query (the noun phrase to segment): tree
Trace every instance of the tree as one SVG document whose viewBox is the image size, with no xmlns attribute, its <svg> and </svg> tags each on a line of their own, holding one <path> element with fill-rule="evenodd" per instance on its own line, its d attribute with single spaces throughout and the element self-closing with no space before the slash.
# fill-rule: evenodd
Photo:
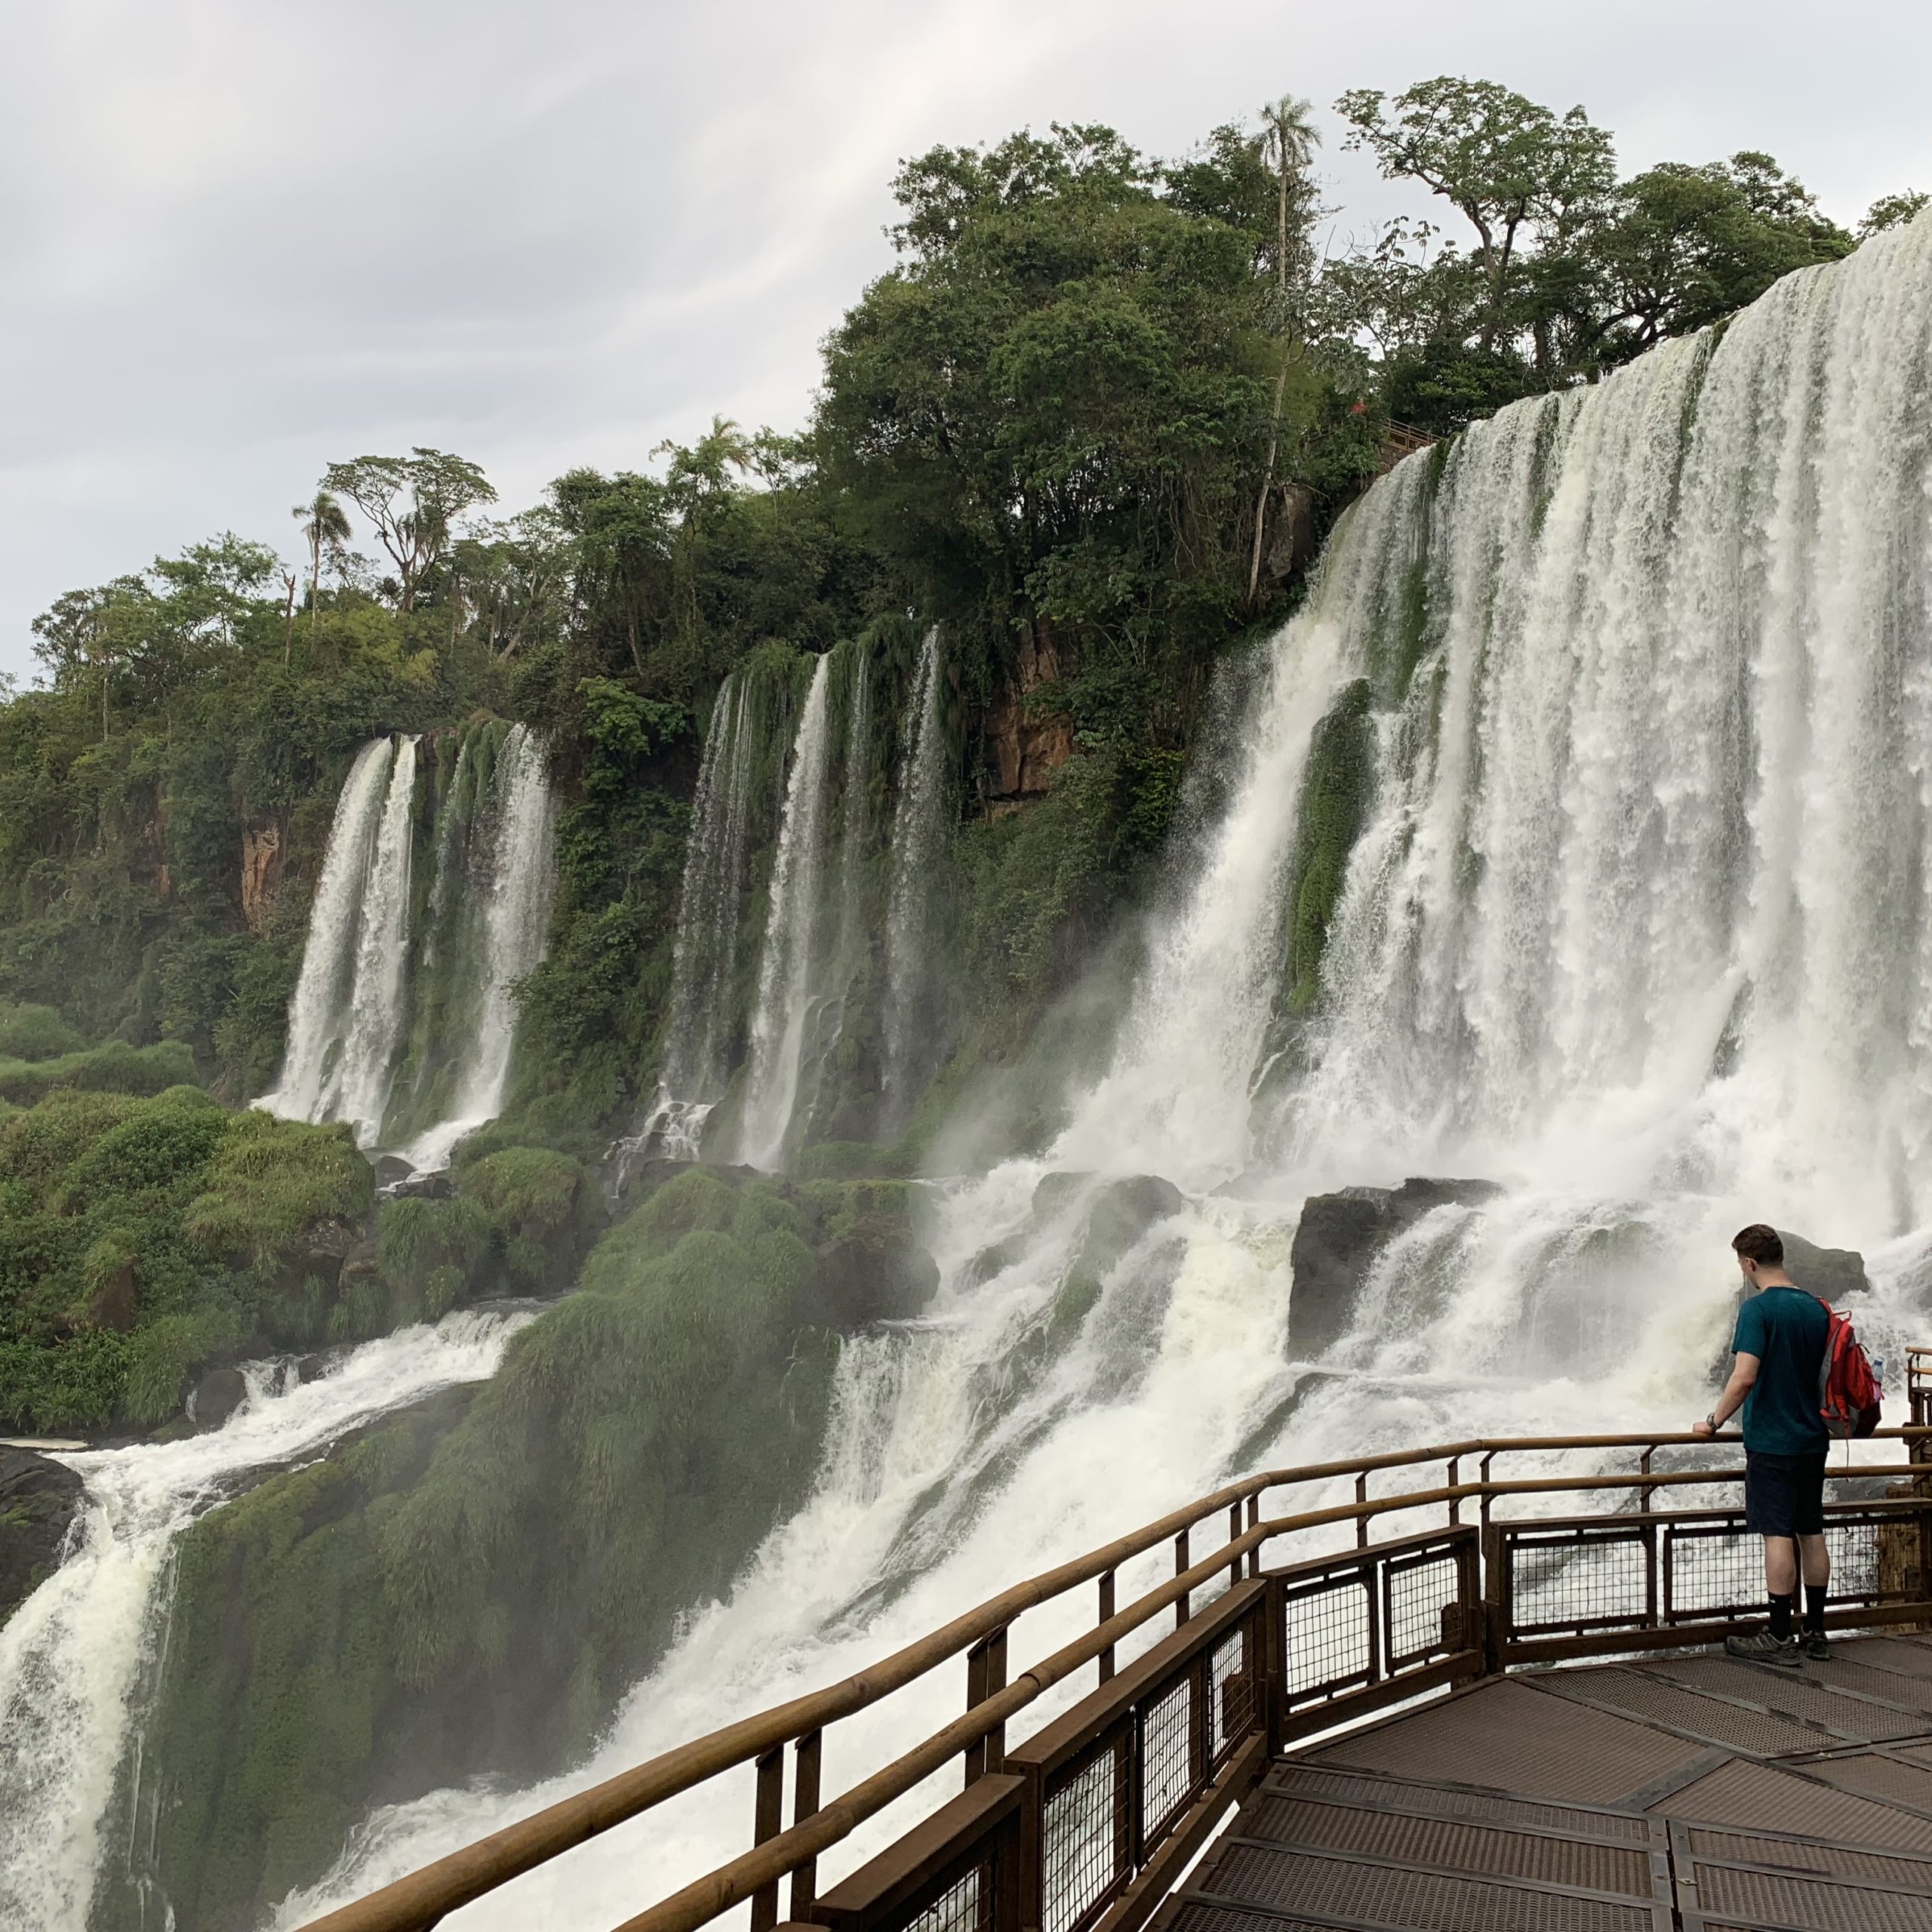
<svg viewBox="0 0 1932 1932">
<path fill-rule="evenodd" d="M 540 506 L 504 522 L 485 525 L 457 540 L 452 560 L 453 623 L 459 629 L 467 617 L 480 623 L 491 657 L 509 657 L 527 648 L 549 629 L 565 603 L 574 554 L 562 520 L 555 510 Z"/>
<path fill-rule="evenodd" d="M 1145 681 L 1140 728 L 1162 743 L 1181 729 L 1213 646 L 1244 605 L 1253 509 L 1267 441 L 1269 389 L 1279 367 L 1265 331 L 1269 286 L 1257 274 L 1257 233 L 1177 204 L 1168 174 L 1104 128 L 1055 126 L 1048 138 L 1021 134 L 984 151 L 935 150 L 900 172 L 901 263 L 872 287 L 830 337 L 814 435 L 824 485 L 900 587 L 895 601 L 953 623 L 962 657 L 988 689 L 1030 651 L 1033 677 L 1100 677 L 1104 665 Z"/>
<path fill-rule="evenodd" d="M 1275 250 L 1274 320 L 1281 340 L 1280 361 L 1274 389 L 1267 451 L 1254 513 L 1254 527 L 1247 596 L 1251 608 L 1257 598 L 1269 494 L 1272 490 L 1279 445 L 1284 398 L 1290 371 L 1302 342 L 1305 317 L 1296 296 L 1312 281 L 1312 232 L 1319 200 L 1312 171 L 1312 155 L 1321 137 L 1312 120 L 1312 103 L 1286 94 L 1263 110 L 1265 155 L 1276 183 L 1276 228 Z"/>
<path fill-rule="evenodd" d="M 349 499 L 371 523 L 396 569 L 397 607 L 405 614 L 412 609 L 426 573 L 444 560 L 454 540 L 455 521 L 466 509 L 496 501 L 496 493 L 478 466 L 458 457 L 417 446 L 407 457 L 368 456 L 328 466 L 323 488 Z"/>
<path fill-rule="evenodd" d="M 1480 348 L 1489 350 L 1506 327 L 1512 269 L 1520 245 L 1567 236 L 1607 194 L 1615 180 L 1611 136 L 1591 123 L 1580 106 L 1561 115 L 1494 82 L 1444 76 L 1414 85 L 1389 102 L 1379 90 L 1356 90 L 1344 94 L 1335 105 L 1353 128 L 1343 146 L 1373 152 L 1385 179 L 1414 178 L 1451 202 L 1475 229 L 1487 297 L 1480 331 Z"/>
<path fill-rule="evenodd" d="M 1607 214 L 1578 251 L 1598 272 L 1598 313 L 1577 332 L 1579 361 L 1617 361 L 1641 352 L 1663 337 L 1701 328 L 1754 300 L 1780 278 L 1795 269 L 1841 257 L 1854 247 L 1853 238 L 1823 216 L 1810 195 L 1767 155 L 1747 150 L 1725 162 L 1703 165 L 1662 163 L 1620 186 Z"/>
<path fill-rule="evenodd" d="M 1932 195 L 1922 191 L 1908 190 L 1879 198 L 1872 204 L 1860 226 L 1858 235 L 1861 241 L 1890 228 L 1910 222 L 1932 202 Z"/>
<path fill-rule="evenodd" d="M 319 584 L 323 552 L 325 545 L 333 555 L 339 553 L 351 534 L 351 528 L 337 497 L 326 488 L 318 488 L 309 504 L 294 507 L 291 515 L 301 524 L 302 534 L 311 551 L 311 583 L 312 638 L 319 623 Z"/>
</svg>

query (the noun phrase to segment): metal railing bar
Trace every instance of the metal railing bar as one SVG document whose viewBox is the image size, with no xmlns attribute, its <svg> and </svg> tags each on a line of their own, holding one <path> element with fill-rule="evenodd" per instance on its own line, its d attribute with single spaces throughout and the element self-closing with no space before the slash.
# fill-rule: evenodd
<svg viewBox="0 0 1932 1932">
<path fill-rule="evenodd" d="M 1223 1550 L 1145 1594 L 1114 1618 L 1035 1664 L 1000 1692 L 820 1809 L 814 1817 L 731 1861 L 620 1925 L 616 1932 L 689 1932 L 747 1898 L 806 1855 L 815 1856 L 850 1834 L 852 1830 L 1094 1657 L 1105 1644 L 1116 1641 L 1188 1591 L 1210 1580 L 1228 1558 Z"/>
<path fill-rule="evenodd" d="M 1738 1438 L 1655 1433 L 1481 1438 L 1256 1474 L 1186 1505 L 1112 1543 L 1012 1586 L 870 1667 L 835 1684 L 719 1728 L 521 1820 L 309 1924 L 308 1932 L 423 1932 L 457 1907 L 685 1791 L 878 1702 L 1032 1609 L 1143 1554 L 1207 1518 L 1266 1491 L 1469 1456 L 1524 1453 L 1735 1443 Z M 1736 1471 L 1674 1472 L 1628 1478 L 1608 1475 L 1463 1484 L 1262 1521 L 1186 1574 L 1189 1589 L 1275 1535 L 1480 1496 L 1486 1512 L 1493 1494 L 1681 1483 L 1736 1482 Z M 1175 1579 L 1100 1626 L 1105 1641 L 1082 1640 L 1082 1662 L 1092 1659 L 1180 1594 Z M 1001 1712 L 971 1735 L 975 1741 L 1030 1700 L 1038 1666 L 1002 1694 Z M 1835 1478 L 1924 1474 L 1923 1464 L 1861 1466 L 1829 1472 Z M 1917 1442 L 1932 1437 L 1932 1426 L 1879 1429 L 1875 1438 Z M 787 1843 L 798 1831 L 824 1829 L 815 1822 L 768 1841 L 755 1857 Z M 839 1817 L 861 1786 L 819 1816 Z M 948 1737 L 977 1721 L 971 1712 L 938 1736 Z"/>
</svg>

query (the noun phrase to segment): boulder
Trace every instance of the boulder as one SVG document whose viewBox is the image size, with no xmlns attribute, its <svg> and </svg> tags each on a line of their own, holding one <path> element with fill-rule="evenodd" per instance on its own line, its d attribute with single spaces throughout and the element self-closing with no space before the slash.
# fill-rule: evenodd
<svg viewBox="0 0 1932 1932">
<path fill-rule="evenodd" d="M 430 1172 L 414 1172 L 388 1186 L 383 1191 L 391 1198 L 417 1198 L 441 1201 L 453 1198 L 457 1192 L 454 1177 L 448 1169 L 441 1169 Z"/>
<path fill-rule="evenodd" d="M 87 1306 L 87 1321 L 92 1327 L 124 1334 L 131 1332 L 137 1324 L 138 1301 L 137 1263 L 131 1257 L 90 1297 Z"/>
<path fill-rule="evenodd" d="M 1850 1250 L 1823 1247 L 1787 1229 L 1778 1230 L 1785 1246 L 1785 1269 L 1796 1283 L 1823 1300 L 1837 1306 L 1851 1296 L 1869 1291 L 1870 1284 L 1860 1252 Z"/>
<path fill-rule="evenodd" d="M 298 1290 L 306 1278 L 318 1278 L 333 1291 L 340 1274 L 344 1259 L 361 1238 L 360 1229 L 347 1222 L 333 1218 L 314 1223 L 305 1231 L 303 1257 L 290 1272 L 291 1278 L 284 1284 L 287 1289 Z"/>
<path fill-rule="evenodd" d="M 393 1192 L 401 1183 L 407 1183 L 417 1171 L 411 1163 L 395 1154 L 386 1153 L 376 1155 L 372 1164 L 377 1186 L 380 1190 Z"/>
<path fill-rule="evenodd" d="M 846 1331 L 885 1320 L 910 1318 L 924 1309 L 939 1285 L 939 1269 L 931 1256 L 918 1243 L 901 1217 L 884 1214 L 860 1217 L 838 1237 L 819 1250 L 822 1315 L 827 1325 Z"/>
<path fill-rule="evenodd" d="M 1500 1186 L 1484 1180 L 1410 1178 L 1395 1189 L 1358 1186 L 1310 1198 L 1304 1203 L 1291 1254 L 1292 1271 L 1289 1346 L 1297 1358 L 1312 1359 L 1347 1334 L 1358 1297 L 1376 1258 L 1388 1242 L 1436 1208 L 1446 1204 L 1477 1205 L 1501 1192 Z"/>
<path fill-rule="evenodd" d="M 81 1506 L 84 1484 L 78 1474 L 45 1455 L 17 1448 L 0 1448 L 0 1624 L 57 1567 L 72 1522 Z"/>
<path fill-rule="evenodd" d="M 340 1265 L 339 1284 L 345 1288 L 354 1281 L 377 1277 L 381 1273 L 379 1248 L 374 1239 L 358 1238 L 343 1257 Z"/>
<path fill-rule="evenodd" d="M 198 1430 L 206 1432 L 222 1428 L 247 1398 L 248 1391 L 245 1380 L 240 1371 L 230 1366 L 206 1371 L 196 1382 L 189 1398 L 189 1411 Z"/>
</svg>

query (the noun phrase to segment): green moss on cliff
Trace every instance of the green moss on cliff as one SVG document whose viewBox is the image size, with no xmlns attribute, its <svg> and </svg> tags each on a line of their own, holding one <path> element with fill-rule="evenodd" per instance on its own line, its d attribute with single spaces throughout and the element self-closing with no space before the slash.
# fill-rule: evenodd
<svg viewBox="0 0 1932 1932">
<path fill-rule="evenodd" d="M 762 1537 L 801 1500 L 817 1468 L 838 1344 L 833 1327 L 918 1306 L 932 1278 L 906 1228 L 911 1198 L 903 1184 L 743 1183 L 695 1170 L 675 1178 L 608 1232 L 583 1269 L 582 1291 L 543 1315 L 512 1342 L 498 1376 L 462 1402 L 382 1426 L 315 1467 L 277 1478 L 202 1521 L 183 1541 L 169 1654 L 143 1757 L 164 1784 L 155 1874 L 180 1921 L 215 1932 L 251 1924 L 290 1886 L 316 1876 L 369 1804 L 490 1770 L 535 1776 L 578 1755 L 669 1641 L 681 1612 L 728 1588 Z M 420 1229 L 451 1224 L 457 1201 L 392 1203 L 385 1229 L 398 1271 L 423 1269 L 445 1250 Z M 555 1195 L 530 1164 L 499 1171 L 492 1198 L 538 1211 Z"/>
<path fill-rule="evenodd" d="M 367 1216 L 372 1196 L 371 1174 L 343 1129 L 312 1128 L 226 1110 L 198 1088 L 182 1084 L 152 1095 L 61 1088 L 0 1121 L 0 1421 L 43 1429 L 158 1423 L 179 1407 L 186 1379 L 200 1364 L 233 1353 L 258 1334 L 295 1342 L 320 1340 L 327 1297 L 316 1304 L 304 1263 L 310 1231 L 318 1223 L 357 1225 Z M 169 1046 L 152 1054 L 185 1059 L 185 1051 Z"/>
<path fill-rule="evenodd" d="M 1364 679 L 1351 685 L 1316 729 L 1311 745 L 1298 814 L 1297 844 L 1289 894 L 1285 1004 L 1292 1014 L 1310 1011 L 1319 997 L 1321 966 L 1331 924 L 1344 883 L 1349 859 L 1361 829 L 1374 780 L 1375 742 L 1371 686 Z"/>
</svg>

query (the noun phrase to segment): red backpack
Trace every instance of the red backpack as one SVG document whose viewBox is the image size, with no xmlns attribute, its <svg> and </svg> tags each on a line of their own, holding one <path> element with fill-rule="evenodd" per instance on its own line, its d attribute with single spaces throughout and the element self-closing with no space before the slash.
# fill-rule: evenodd
<svg viewBox="0 0 1932 1932">
<path fill-rule="evenodd" d="M 1835 1438 L 1869 1437 L 1875 1432 L 1880 1420 L 1881 1389 L 1867 1355 L 1856 1337 L 1850 1319 L 1827 1305 L 1829 1327 L 1820 1378 L 1820 1410 L 1828 1430 Z"/>
</svg>

